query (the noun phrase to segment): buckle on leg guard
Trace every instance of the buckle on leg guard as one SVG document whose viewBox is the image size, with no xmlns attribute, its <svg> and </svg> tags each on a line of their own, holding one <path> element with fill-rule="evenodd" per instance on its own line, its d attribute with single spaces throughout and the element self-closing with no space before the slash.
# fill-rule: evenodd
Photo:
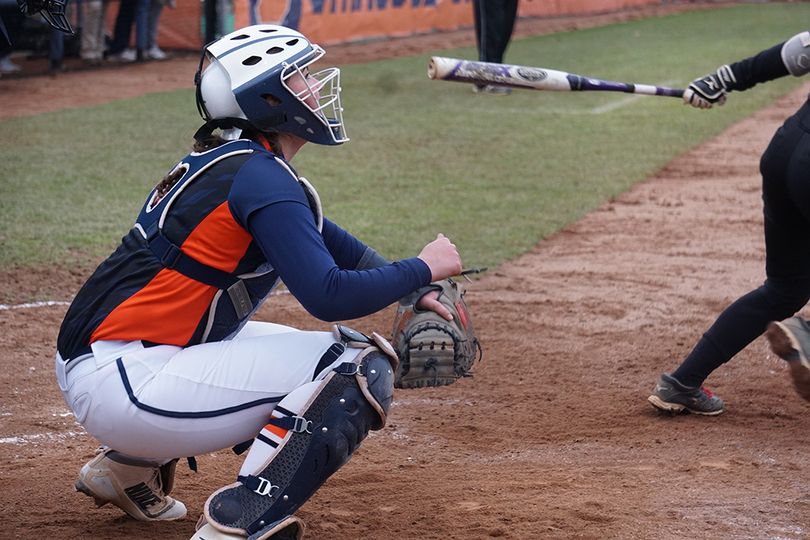
<svg viewBox="0 0 810 540">
<path fill-rule="evenodd" d="M 361 370 L 360 365 L 353 362 L 345 362 L 332 369 L 337 373 L 343 375 L 350 376 L 357 375 Z"/>
<path fill-rule="evenodd" d="M 250 475 L 246 476 L 239 476 L 238 480 L 244 484 L 247 488 L 256 493 L 263 496 L 268 496 L 273 499 L 275 493 L 280 487 L 271 483 L 270 481 L 262 477 Z"/>
<path fill-rule="evenodd" d="M 289 417 L 277 418 L 272 417 L 269 419 L 268 424 L 287 430 L 299 433 L 303 433 L 312 434 L 311 428 L 312 426 L 312 422 L 303 417 L 297 416 L 293 416 Z"/>
</svg>

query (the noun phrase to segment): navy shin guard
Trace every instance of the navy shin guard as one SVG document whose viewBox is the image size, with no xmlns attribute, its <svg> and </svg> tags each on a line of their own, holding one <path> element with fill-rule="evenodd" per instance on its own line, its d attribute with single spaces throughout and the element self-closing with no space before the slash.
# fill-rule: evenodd
<svg viewBox="0 0 810 540">
<path fill-rule="evenodd" d="M 393 394 L 393 370 L 388 358 L 374 348 L 358 357 L 360 363 L 347 363 L 340 366 L 326 377 L 300 415 L 279 419 L 278 427 L 289 430 L 278 451 L 263 469 L 249 475 L 239 477 L 239 482 L 220 489 L 211 496 L 205 506 L 205 514 L 207 521 L 223 532 L 243 534 L 252 538 L 264 538 L 267 531 L 280 521 L 290 516 L 313 495 L 328 478 L 347 462 L 370 430 L 383 428 Z"/>
</svg>

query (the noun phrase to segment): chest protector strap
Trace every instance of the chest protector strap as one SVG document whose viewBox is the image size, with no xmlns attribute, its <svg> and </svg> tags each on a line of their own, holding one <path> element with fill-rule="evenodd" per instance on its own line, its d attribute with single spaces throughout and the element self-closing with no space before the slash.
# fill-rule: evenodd
<svg viewBox="0 0 810 540">
<path fill-rule="evenodd" d="M 241 319 L 248 316 L 253 308 L 247 288 L 243 281 L 232 274 L 216 268 L 206 265 L 187 255 L 176 245 L 167 239 L 161 232 L 157 231 L 156 235 L 148 241 L 149 247 L 166 268 L 176 271 L 189 278 L 213 287 L 227 291 L 235 310 L 237 317 Z"/>
<path fill-rule="evenodd" d="M 238 318 L 243 319 L 252 312 L 253 306 L 246 286 L 242 280 L 235 275 L 200 262 L 183 252 L 181 248 L 169 240 L 162 232 L 162 220 L 168 212 L 172 203 L 182 190 L 203 172 L 223 159 L 236 155 L 253 153 L 248 141 L 235 141 L 200 155 L 193 155 L 182 164 L 187 169 L 175 185 L 170 188 L 164 196 L 158 196 L 156 191 L 147 202 L 138 219 L 138 223 L 143 231 L 150 249 L 166 268 L 177 272 L 191 279 L 219 289 L 227 291 Z"/>
</svg>

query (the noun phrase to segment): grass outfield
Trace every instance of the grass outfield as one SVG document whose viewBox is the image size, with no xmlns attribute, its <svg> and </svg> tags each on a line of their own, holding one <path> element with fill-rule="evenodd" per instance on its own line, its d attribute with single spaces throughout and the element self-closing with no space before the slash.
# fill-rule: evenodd
<svg viewBox="0 0 810 540">
<path fill-rule="evenodd" d="M 519 90 L 506 97 L 473 94 L 469 85 L 429 80 L 425 72 L 431 55 L 475 59 L 472 47 L 398 59 L 342 67 L 343 106 L 350 143 L 337 148 L 307 145 L 291 164 L 319 190 L 327 216 L 392 260 L 414 255 L 440 231 L 457 243 L 466 267 L 493 266 L 530 250 L 533 245 L 661 168 L 664 164 L 799 86 L 804 80 L 787 77 L 731 96 L 726 106 L 703 111 L 682 105 L 678 99 L 612 93 L 565 93 Z M 156 94 L 97 106 L 0 121 L 0 269 L 18 265 L 86 263 L 110 252 L 131 226 L 152 186 L 188 152 L 191 136 L 200 124 L 192 90 Z M 810 16 L 810 3 L 740 5 L 512 41 L 506 62 L 544 67 L 610 80 L 680 87 L 722 65 L 745 58 L 803 31 Z"/>
</svg>

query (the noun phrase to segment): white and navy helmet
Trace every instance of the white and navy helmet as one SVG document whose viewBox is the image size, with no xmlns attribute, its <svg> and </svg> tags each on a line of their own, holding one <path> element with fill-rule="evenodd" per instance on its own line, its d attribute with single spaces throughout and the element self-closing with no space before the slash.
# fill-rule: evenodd
<svg viewBox="0 0 810 540">
<path fill-rule="evenodd" d="M 321 58 L 326 52 L 320 47 L 311 43 L 299 32 L 282 26 L 267 24 L 259 24 L 240 29 L 220 38 L 205 47 L 200 69 L 195 77 L 198 110 L 206 122 L 194 137 L 203 141 L 214 129 L 233 130 L 253 129 L 293 134 L 313 143 L 328 145 L 337 145 L 349 140 L 346 136 L 340 103 L 339 68 L 329 68 L 305 77 L 306 68 Z M 297 94 L 288 87 L 287 80 L 297 73 L 307 82 L 305 89 Z M 306 103 L 307 98 L 313 98 L 317 92 L 320 96 L 315 107 Z M 202 65 L 206 58 L 210 63 L 203 72 Z"/>
</svg>

